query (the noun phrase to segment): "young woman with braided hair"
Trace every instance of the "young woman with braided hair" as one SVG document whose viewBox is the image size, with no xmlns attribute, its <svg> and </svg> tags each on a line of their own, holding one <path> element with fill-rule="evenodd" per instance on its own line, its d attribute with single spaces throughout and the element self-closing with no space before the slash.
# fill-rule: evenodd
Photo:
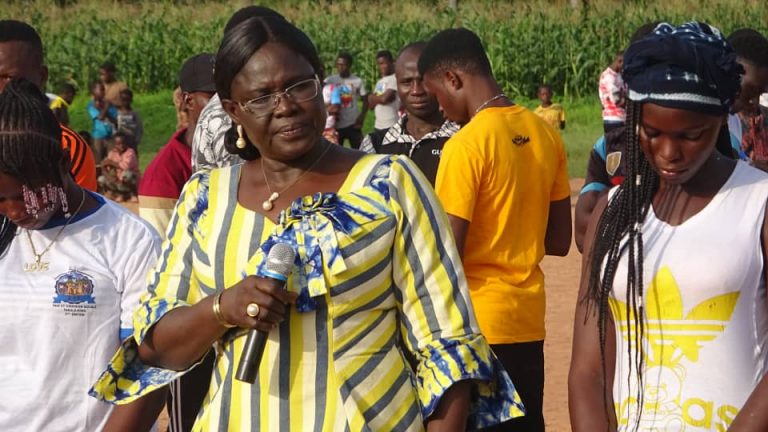
<svg viewBox="0 0 768 432">
<path fill-rule="evenodd" d="M 766 298 L 766 271 L 768 175 L 725 156 L 715 149 L 728 149 L 729 137 L 726 122 L 729 107 L 738 93 L 742 68 L 735 62 L 735 54 L 718 30 L 700 22 L 674 27 L 663 22 L 651 34 L 632 44 L 625 54 L 624 78 L 629 88 L 626 180 L 598 204 L 587 232 L 581 285 L 574 324 L 573 350 L 569 380 L 569 406 L 573 431 L 642 430 L 768 430 L 768 382 L 762 378 L 768 366 L 768 304 Z"/>
<path fill-rule="evenodd" d="M 151 228 L 126 210 L 77 185 L 70 172 L 70 158 L 61 146 L 61 129 L 40 90 L 29 81 L 14 78 L 0 95 L 0 311 L 0 425 L 2 431 L 44 430 L 48 431 L 149 430 L 162 407 L 162 394 L 117 409 L 88 397 L 89 385 L 106 365 L 120 341 L 131 334 L 133 308 L 137 306 L 146 273 L 158 256 L 159 238 Z"/>
</svg>

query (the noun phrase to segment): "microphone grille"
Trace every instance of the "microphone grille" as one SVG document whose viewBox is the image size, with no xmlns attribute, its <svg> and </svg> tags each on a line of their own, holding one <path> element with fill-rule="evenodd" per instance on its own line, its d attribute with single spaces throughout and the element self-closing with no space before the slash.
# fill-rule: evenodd
<svg viewBox="0 0 768 432">
<path fill-rule="evenodd" d="M 294 250 L 288 243 L 276 243 L 270 250 L 267 256 L 267 261 L 265 265 L 265 270 L 270 273 L 280 275 L 287 279 L 291 272 L 293 267 L 295 256 L 296 255 Z"/>
</svg>

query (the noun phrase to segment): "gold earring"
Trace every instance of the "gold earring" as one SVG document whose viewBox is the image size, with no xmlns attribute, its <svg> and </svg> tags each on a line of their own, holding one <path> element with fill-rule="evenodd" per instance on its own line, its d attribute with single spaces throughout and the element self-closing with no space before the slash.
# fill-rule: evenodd
<svg viewBox="0 0 768 432">
<path fill-rule="evenodd" d="M 237 128 L 238 138 L 236 141 L 236 147 L 240 149 L 244 149 L 247 145 L 246 141 L 243 136 L 243 129 L 242 125 L 237 125 Z"/>
</svg>

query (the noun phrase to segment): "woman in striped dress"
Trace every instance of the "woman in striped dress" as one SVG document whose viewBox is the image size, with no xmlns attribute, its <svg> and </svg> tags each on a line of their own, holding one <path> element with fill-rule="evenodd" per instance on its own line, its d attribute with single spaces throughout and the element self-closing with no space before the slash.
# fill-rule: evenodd
<svg viewBox="0 0 768 432">
<path fill-rule="evenodd" d="M 175 212 L 162 256 L 135 317 L 136 338 L 125 343 L 92 391 L 99 398 L 121 404 L 160 387 L 191 368 L 214 345 L 217 361 L 210 389 L 196 422 L 195 430 L 341 431 L 399 431 L 480 429 L 524 414 L 514 387 L 477 327 L 458 253 L 444 213 L 422 173 L 405 157 L 368 155 L 331 144 L 322 138 L 326 114 L 321 94 L 322 65 L 310 38 L 285 20 L 259 16 L 243 22 L 225 35 L 216 60 L 215 80 L 223 105 L 236 125 L 228 135 L 230 149 L 247 161 L 243 164 L 196 174 L 187 184 Z M 233 379 L 249 329 L 268 331 L 269 337 L 254 385 Z M 298 254 L 285 291 L 263 279 L 266 252 L 276 243 L 289 243 Z"/>
</svg>

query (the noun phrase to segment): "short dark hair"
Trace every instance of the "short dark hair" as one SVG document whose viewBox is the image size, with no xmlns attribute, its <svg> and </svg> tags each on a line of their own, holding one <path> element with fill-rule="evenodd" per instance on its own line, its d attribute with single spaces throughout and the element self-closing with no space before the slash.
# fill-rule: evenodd
<svg viewBox="0 0 768 432">
<path fill-rule="evenodd" d="M 124 88 L 119 92 L 120 96 L 125 95 L 130 96 L 128 97 L 133 98 L 133 93 L 131 89 L 129 88 Z"/>
<path fill-rule="evenodd" d="M 546 84 L 542 84 L 538 86 L 537 93 L 543 89 L 551 90 L 549 91 L 552 92 L 552 88 L 550 85 Z"/>
<path fill-rule="evenodd" d="M 659 21 L 649 22 L 644 24 L 637 28 L 630 38 L 629 44 L 634 43 L 634 42 L 643 38 L 653 32 L 657 26 L 662 22 Z"/>
<path fill-rule="evenodd" d="M 736 53 L 738 57 L 758 67 L 768 67 L 768 39 L 758 31 L 748 28 L 744 28 L 735 31 L 728 37 L 728 41 Z"/>
<path fill-rule="evenodd" d="M 450 68 L 456 68 L 472 74 L 481 75 L 492 75 L 492 69 L 484 48 L 478 36 L 470 30 L 462 28 L 444 30 L 435 35 L 427 44 L 420 57 L 418 63 L 420 75 L 424 75 L 434 71 L 440 71 Z"/>
<path fill-rule="evenodd" d="M 398 53 L 398 57 L 402 55 L 403 53 L 407 51 L 416 49 L 420 51 L 420 52 L 423 51 L 427 44 L 427 42 L 425 41 L 416 41 L 408 44 L 401 48 L 401 49 Z"/>
<path fill-rule="evenodd" d="M 30 25 L 22 21 L 10 20 L 0 20 L 0 43 L 7 42 L 21 42 L 26 44 L 30 49 L 30 54 L 35 56 L 35 61 L 38 61 L 42 66 L 43 62 L 44 53 L 42 41 L 36 30 Z"/>
<path fill-rule="evenodd" d="M 279 43 L 301 56 L 311 65 L 315 73 L 322 81 L 324 74 L 323 64 L 311 39 L 302 31 L 284 19 L 273 16 L 252 17 L 237 25 L 225 34 L 217 54 L 215 63 L 214 78 L 217 92 L 221 99 L 229 99 L 231 95 L 231 85 L 235 77 L 255 53 L 264 45 L 269 42 Z M 236 136 L 236 130 L 234 126 L 225 135 L 225 147 L 231 153 L 236 154 L 246 160 L 255 160 L 260 156 L 255 146 L 247 145 L 244 149 L 240 149 L 235 146 Z"/>
<path fill-rule="evenodd" d="M 63 83 L 59 85 L 59 93 L 71 93 L 74 95 L 77 91 L 73 84 L 68 83 Z"/>
<path fill-rule="evenodd" d="M 337 56 L 337 59 L 342 59 L 346 60 L 349 65 L 352 65 L 353 61 L 353 57 L 351 53 L 345 51 L 341 51 Z"/>
<path fill-rule="evenodd" d="M 98 86 L 102 86 L 104 85 L 100 80 L 96 80 L 92 82 L 89 87 L 89 90 L 92 91 Z"/>
<path fill-rule="evenodd" d="M 224 32 L 225 34 L 240 23 L 250 18 L 262 16 L 261 17 L 270 16 L 276 18 L 285 19 L 281 14 L 270 8 L 261 6 L 247 6 L 236 11 L 227 22 L 224 28 Z"/>
<path fill-rule="evenodd" d="M 388 50 L 381 50 L 376 53 L 376 57 L 377 61 L 380 58 L 385 58 L 391 62 L 394 61 L 392 53 Z"/>
<path fill-rule="evenodd" d="M 117 69 L 114 63 L 110 61 L 106 61 L 101 64 L 99 68 L 102 70 L 109 72 L 114 73 L 118 70 Z"/>
<path fill-rule="evenodd" d="M 117 138 L 118 137 L 122 138 L 125 145 L 130 148 L 134 147 L 134 144 L 135 136 L 122 130 L 118 130 L 113 136 L 113 138 Z"/>
</svg>

